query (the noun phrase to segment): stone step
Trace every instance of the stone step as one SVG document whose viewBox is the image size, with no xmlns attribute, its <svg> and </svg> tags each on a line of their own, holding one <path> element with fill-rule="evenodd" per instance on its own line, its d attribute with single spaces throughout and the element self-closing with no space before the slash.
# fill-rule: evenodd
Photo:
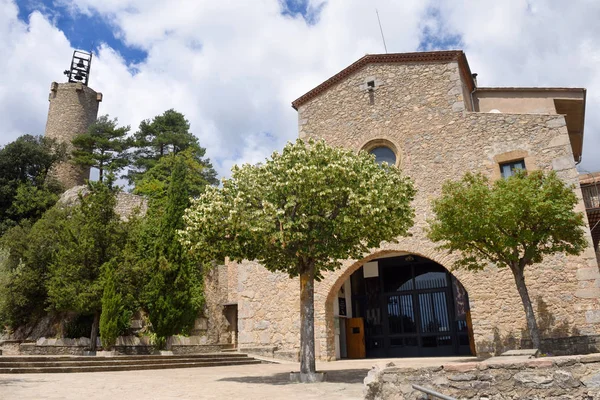
<svg viewBox="0 0 600 400">
<path fill-rule="evenodd" d="M 249 358 L 241 360 L 210 360 L 187 362 L 161 363 L 144 363 L 140 362 L 130 365 L 111 364 L 103 365 L 89 365 L 86 363 L 74 366 L 33 367 L 0 367 L 0 374 L 17 373 L 60 373 L 83 372 L 98 372 L 119 371 L 142 370 L 164 369 L 185 368 L 210 367 L 260 364 L 262 361 Z"/>
<path fill-rule="evenodd" d="M 0 368 L 29 367 L 44 367 L 93 366 L 116 365 L 136 365 L 141 363 L 146 364 L 162 364 L 191 363 L 196 362 L 200 363 L 211 362 L 241 361 L 253 359 L 246 356 L 237 356 L 235 357 L 205 358 L 194 358 L 182 357 L 174 359 L 148 359 L 144 360 L 140 359 L 120 359 L 116 357 L 112 358 L 99 357 L 95 357 L 91 360 L 82 361 L 72 360 L 41 360 L 32 361 L 27 359 L 23 359 L 16 361 L 5 361 L 0 357 Z"/>
<path fill-rule="evenodd" d="M 0 362 L 20 362 L 24 361 L 29 362 L 42 361 L 40 362 L 63 361 L 74 361 L 87 362 L 101 360 L 174 360 L 183 358 L 196 359 L 208 359 L 227 358 L 248 357 L 248 354 L 233 352 L 220 352 L 218 353 L 184 354 L 176 355 L 121 355 L 104 357 L 102 356 L 41 356 L 4 356 L 0 357 Z"/>
</svg>

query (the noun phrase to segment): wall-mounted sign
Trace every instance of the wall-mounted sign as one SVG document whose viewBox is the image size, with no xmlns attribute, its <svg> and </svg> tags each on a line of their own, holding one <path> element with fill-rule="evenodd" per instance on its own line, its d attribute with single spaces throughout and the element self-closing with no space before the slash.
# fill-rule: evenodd
<svg viewBox="0 0 600 400">
<path fill-rule="evenodd" d="M 339 316 L 345 316 L 347 315 L 346 304 L 346 299 L 344 298 L 338 298 L 339 302 Z"/>
<path fill-rule="evenodd" d="M 373 262 L 368 262 L 363 265 L 364 278 L 372 278 L 377 277 L 379 276 L 378 261 L 371 261 Z"/>
</svg>

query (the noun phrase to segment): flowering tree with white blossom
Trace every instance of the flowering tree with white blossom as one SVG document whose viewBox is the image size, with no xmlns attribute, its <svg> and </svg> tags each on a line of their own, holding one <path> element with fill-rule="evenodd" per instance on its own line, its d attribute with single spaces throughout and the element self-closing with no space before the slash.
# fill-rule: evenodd
<svg viewBox="0 0 600 400">
<path fill-rule="evenodd" d="M 411 181 L 394 166 L 376 164 L 374 155 L 329 146 L 323 141 L 303 141 L 299 139 L 294 143 L 288 143 L 280 154 L 276 152 L 262 164 L 235 166 L 230 179 L 223 180 L 222 187 L 210 187 L 193 203 L 184 216 L 186 227 L 180 233 L 181 242 L 207 263 L 228 257 L 235 261 L 256 260 L 269 270 L 287 273 L 291 278 L 300 277 L 301 317 L 301 380 L 310 382 L 315 380 L 314 303 L 314 281 L 322 278 L 324 272 L 338 269 L 344 259 L 360 259 L 372 248 L 379 247 L 382 241 L 393 241 L 400 236 L 405 235 L 413 223 L 414 214 L 411 205 L 415 192 Z"/>
</svg>

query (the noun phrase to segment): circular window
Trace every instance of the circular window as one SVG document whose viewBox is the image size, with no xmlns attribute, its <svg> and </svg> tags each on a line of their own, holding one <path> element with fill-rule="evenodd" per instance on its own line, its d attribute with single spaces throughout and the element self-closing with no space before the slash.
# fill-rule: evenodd
<svg viewBox="0 0 600 400">
<path fill-rule="evenodd" d="M 379 165 L 385 162 L 389 165 L 396 165 L 396 156 L 393 150 L 388 147 L 384 146 L 379 146 L 370 150 L 369 153 L 375 155 L 376 161 Z"/>
</svg>

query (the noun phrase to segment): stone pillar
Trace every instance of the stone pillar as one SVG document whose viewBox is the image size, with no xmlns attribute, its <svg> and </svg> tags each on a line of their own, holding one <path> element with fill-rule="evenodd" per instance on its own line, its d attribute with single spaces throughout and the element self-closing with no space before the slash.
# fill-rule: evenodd
<svg viewBox="0 0 600 400">
<path fill-rule="evenodd" d="M 60 83 L 52 82 L 49 98 L 49 108 L 45 136 L 67 144 L 67 149 L 69 156 L 73 149 L 70 141 L 80 134 L 85 132 L 88 128 L 97 118 L 99 104 L 102 100 L 102 94 L 80 83 Z M 50 171 L 50 176 L 58 180 L 66 190 L 75 186 L 84 184 L 89 177 L 90 169 L 76 166 L 67 161 L 58 165 Z"/>
</svg>

